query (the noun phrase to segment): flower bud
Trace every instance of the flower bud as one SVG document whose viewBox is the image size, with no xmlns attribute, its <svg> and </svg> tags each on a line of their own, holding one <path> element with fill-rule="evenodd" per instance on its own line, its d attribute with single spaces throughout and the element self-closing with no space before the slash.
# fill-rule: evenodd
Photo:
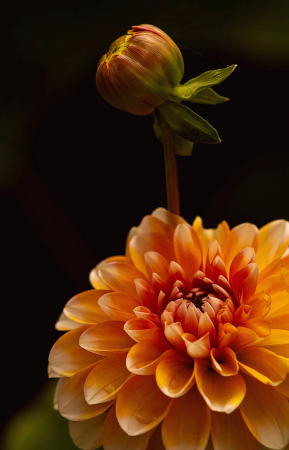
<svg viewBox="0 0 289 450">
<path fill-rule="evenodd" d="M 167 34 L 155 26 L 145 25 L 134 26 L 124 35 L 112 43 L 107 54 L 100 59 L 96 75 L 96 84 L 99 91 L 106 101 L 116 108 L 138 115 L 147 115 L 153 112 L 155 108 L 165 102 L 173 90 L 180 82 L 184 73 L 184 64 L 181 52 L 177 46 Z"/>
</svg>

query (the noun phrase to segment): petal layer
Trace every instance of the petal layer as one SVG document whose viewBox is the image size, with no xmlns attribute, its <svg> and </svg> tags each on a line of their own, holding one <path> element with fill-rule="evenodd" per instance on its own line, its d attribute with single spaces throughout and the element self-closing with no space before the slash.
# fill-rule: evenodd
<svg viewBox="0 0 289 450">
<path fill-rule="evenodd" d="M 82 421 L 69 421 L 69 429 L 70 435 L 75 445 L 79 448 L 83 450 L 94 450 L 98 448 L 102 445 L 102 434 L 105 420 L 108 413 L 104 413 L 99 416 L 88 420 Z"/>
</svg>

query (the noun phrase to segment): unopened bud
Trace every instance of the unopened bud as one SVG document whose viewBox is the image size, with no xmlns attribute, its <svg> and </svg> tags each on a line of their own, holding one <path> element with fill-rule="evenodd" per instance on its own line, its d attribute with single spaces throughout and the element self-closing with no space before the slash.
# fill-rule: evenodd
<svg viewBox="0 0 289 450">
<path fill-rule="evenodd" d="M 153 112 L 155 108 L 166 101 L 174 89 L 180 82 L 184 73 L 184 64 L 181 52 L 177 46 L 169 36 L 157 27 L 150 25 L 134 26 L 123 36 L 112 43 L 107 54 L 100 59 L 96 75 L 96 84 L 99 91 L 106 101 L 116 108 L 138 115 L 147 115 Z"/>
</svg>

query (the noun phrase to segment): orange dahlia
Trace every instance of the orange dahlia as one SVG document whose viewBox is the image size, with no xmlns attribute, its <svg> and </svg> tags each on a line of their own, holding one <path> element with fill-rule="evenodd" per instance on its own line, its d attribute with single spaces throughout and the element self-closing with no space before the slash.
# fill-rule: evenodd
<svg viewBox="0 0 289 450">
<path fill-rule="evenodd" d="M 70 435 L 80 449 L 93 450 L 103 445 L 105 450 L 254 450 L 258 448 L 283 449 L 289 442 L 289 289 L 289 223 L 283 220 L 271 222 L 260 229 L 248 222 L 231 229 L 225 221 L 215 229 L 204 229 L 200 217 L 196 218 L 192 226 L 182 218 L 158 207 L 150 216 L 145 216 L 140 225 L 131 229 L 127 241 L 126 256 L 114 256 L 103 261 L 91 271 L 90 280 L 94 288 L 72 298 L 66 305 L 56 325 L 57 329 L 67 331 L 53 346 L 49 358 L 49 370 L 51 377 L 60 377 L 55 394 L 55 406 L 63 416 L 70 420 Z"/>
</svg>

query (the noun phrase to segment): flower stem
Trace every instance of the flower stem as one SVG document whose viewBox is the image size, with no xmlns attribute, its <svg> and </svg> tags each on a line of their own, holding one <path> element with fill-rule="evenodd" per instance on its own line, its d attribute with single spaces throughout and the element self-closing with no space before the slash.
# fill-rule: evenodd
<svg viewBox="0 0 289 450">
<path fill-rule="evenodd" d="M 178 180 L 177 166 L 176 162 L 175 149 L 172 129 L 165 120 L 159 111 L 159 119 L 163 142 L 164 150 L 165 167 L 166 179 L 167 203 L 167 207 L 169 211 L 175 214 L 180 215 L 179 195 Z"/>
</svg>

